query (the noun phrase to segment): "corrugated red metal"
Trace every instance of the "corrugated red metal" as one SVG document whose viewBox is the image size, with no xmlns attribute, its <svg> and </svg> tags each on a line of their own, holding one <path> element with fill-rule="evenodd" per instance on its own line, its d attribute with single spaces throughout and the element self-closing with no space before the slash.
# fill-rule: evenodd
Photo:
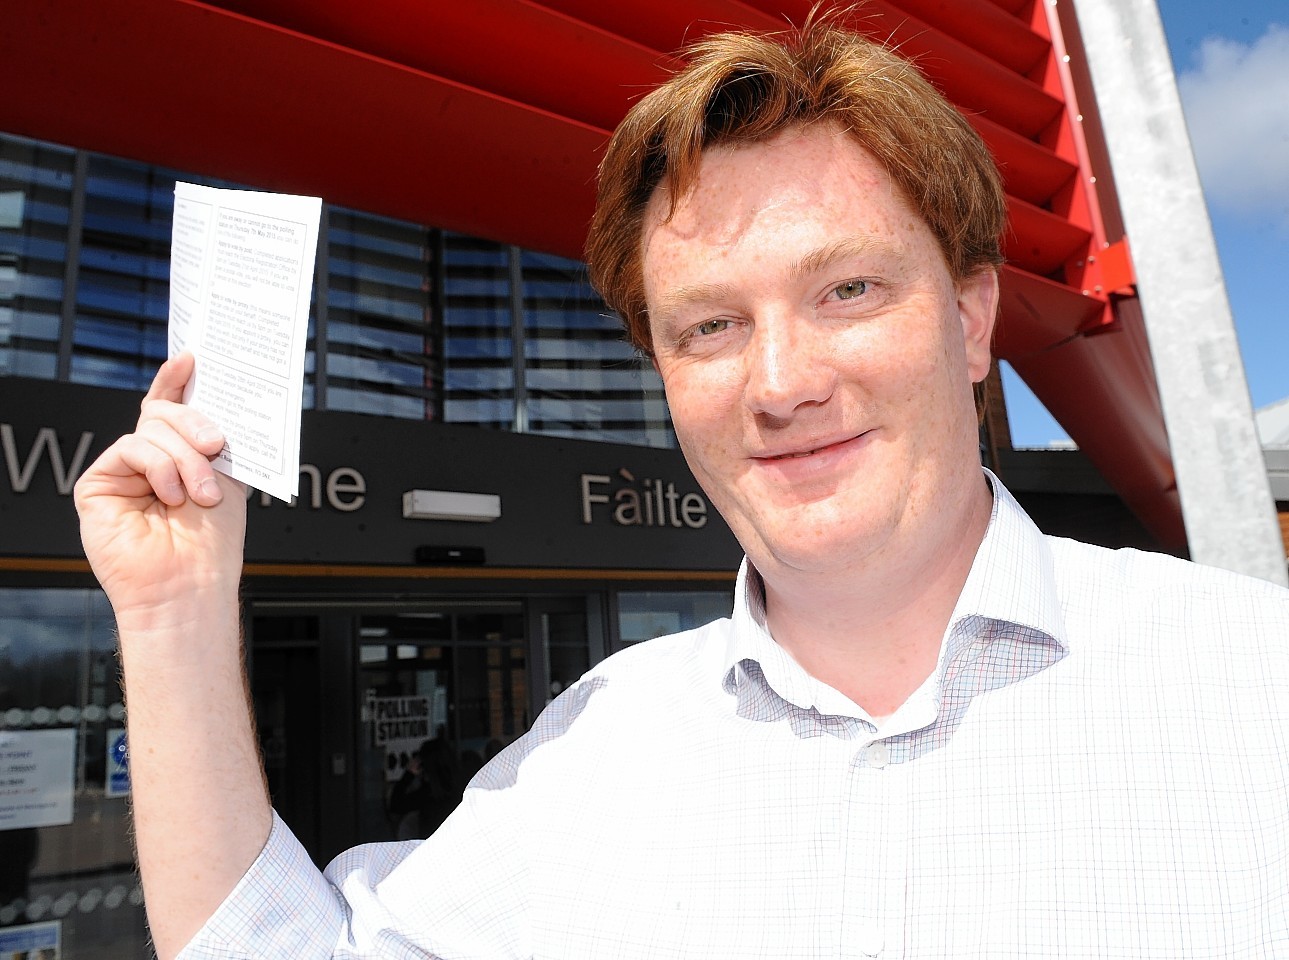
<svg viewBox="0 0 1289 960">
<path fill-rule="evenodd" d="M 592 206 L 595 164 L 608 132 L 630 104 L 674 65 L 666 54 L 702 34 L 731 26 L 770 30 L 807 15 L 812 0 L 476 0 L 465 5 L 410 0 L 358 6 L 342 0 L 115 0 L 65 0 L 57 4 L 9 4 L 0 41 L 0 129 L 252 183 L 266 188 L 319 194 L 334 202 L 577 256 Z M 1082 128 L 1092 120 L 1091 105 L 1076 103 L 1077 43 L 1068 50 L 1051 5 L 1034 0 L 870 0 L 858 26 L 898 44 L 968 115 L 998 158 L 1012 202 L 998 347 L 1165 546 L 1182 547 L 1184 536 L 1157 392 L 1140 317 L 1105 289 L 1097 256 L 1120 236 L 1108 236 L 1101 204 L 1114 202 L 1105 170 L 1093 170 Z M 1122 255 L 1114 276 L 1132 275 Z"/>
</svg>

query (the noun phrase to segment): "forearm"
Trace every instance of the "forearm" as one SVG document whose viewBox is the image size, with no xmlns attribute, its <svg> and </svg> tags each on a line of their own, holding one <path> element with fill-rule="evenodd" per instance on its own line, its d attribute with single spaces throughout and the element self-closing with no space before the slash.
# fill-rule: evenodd
<svg viewBox="0 0 1289 960">
<path fill-rule="evenodd" d="M 256 858 L 270 833 L 271 814 L 247 696 L 238 599 L 245 531 L 245 499 L 242 485 L 214 471 L 211 461 L 225 445 L 223 434 L 208 418 L 180 403 L 193 370 L 193 358 L 185 353 L 163 364 L 143 401 L 136 429 L 109 446 L 76 482 L 75 498 L 86 556 L 116 612 L 124 676 L 135 832 L 148 915 L 158 955 L 170 960 L 218 908 Z"/>
<path fill-rule="evenodd" d="M 164 960 L 174 956 L 219 906 L 260 852 L 270 831 L 272 818 L 247 690 L 236 589 L 222 589 L 205 596 L 176 597 L 167 613 L 149 611 L 146 617 L 123 615 L 118 620 L 124 673 L 135 832 L 149 922 L 158 954 Z"/>
</svg>

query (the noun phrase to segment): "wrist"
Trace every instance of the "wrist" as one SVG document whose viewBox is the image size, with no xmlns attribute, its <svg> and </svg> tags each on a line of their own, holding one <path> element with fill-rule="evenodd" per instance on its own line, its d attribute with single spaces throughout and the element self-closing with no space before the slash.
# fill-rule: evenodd
<svg viewBox="0 0 1289 960">
<path fill-rule="evenodd" d="M 174 643 L 190 646 L 195 638 L 212 638 L 228 635 L 241 638 L 241 609 L 237 589 L 219 589 L 210 591 L 194 590 L 179 597 L 167 596 L 154 603 L 135 603 L 123 608 L 114 608 L 118 637 L 123 647 L 139 645 L 153 646 Z"/>
</svg>

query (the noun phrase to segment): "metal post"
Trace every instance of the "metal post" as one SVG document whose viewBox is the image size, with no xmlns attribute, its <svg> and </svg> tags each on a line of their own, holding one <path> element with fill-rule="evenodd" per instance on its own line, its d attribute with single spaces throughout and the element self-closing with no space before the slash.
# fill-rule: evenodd
<svg viewBox="0 0 1289 960">
<path fill-rule="evenodd" d="M 526 357 L 522 261 L 522 249 L 517 246 L 509 246 L 509 268 L 512 356 L 514 411 L 513 432 L 526 433 L 529 428 L 529 422 L 526 383 Z"/>
<path fill-rule="evenodd" d="M 1192 559 L 1288 585 L 1284 553 L 1220 264 L 1188 136 L 1156 0 L 1044 0 L 1059 9 L 1063 22 L 1073 9 L 1082 39 L 1128 238 L 1131 242 L 1139 295 L 1152 355 Z"/>
<path fill-rule="evenodd" d="M 75 154 L 66 241 L 59 345 L 55 380 L 68 383 L 71 379 L 71 369 L 75 330 L 75 323 L 86 196 L 89 153 L 84 150 L 77 150 Z"/>
<path fill-rule="evenodd" d="M 314 380 L 314 409 L 320 411 L 328 410 L 328 367 L 329 341 L 328 337 L 330 232 L 330 206 L 324 204 L 320 216 L 315 263 L 314 294 L 314 355 L 315 359 Z"/>
</svg>

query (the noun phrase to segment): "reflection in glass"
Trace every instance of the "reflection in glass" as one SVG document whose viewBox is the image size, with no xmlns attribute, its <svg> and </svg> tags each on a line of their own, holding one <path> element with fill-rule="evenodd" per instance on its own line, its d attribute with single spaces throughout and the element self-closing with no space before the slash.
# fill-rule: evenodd
<svg viewBox="0 0 1289 960">
<path fill-rule="evenodd" d="M 0 375 L 53 378 L 56 374 L 67 243 L 67 232 L 74 177 L 74 154 L 72 150 L 19 137 L 0 137 Z"/>
<path fill-rule="evenodd" d="M 717 619 L 730 616 L 733 600 L 733 591 L 622 591 L 617 594 L 619 638 L 623 644 L 636 643 L 656 637 L 692 629 Z"/>
<path fill-rule="evenodd" d="M 590 287 L 581 262 L 381 216 L 327 205 L 321 232 L 321 255 L 306 349 L 304 399 L 307 407 L 663 447 L 675 446 L 659 377 L 626 341 L 620 324 Z M 170 228 L 175 177 L 218 186 L 237 185 L 0 133 L 0 373 L 143 391 L 166 353 Z M 62 330 L 62 314 L 72 317 L 71 329 Z M 79 200 L 83 220 L 72 223 Z"/>
<path fill-rule="evenodd" d="M 514 382 L 509 247 L 457 234 L 444 234 L 443 298 L 446 376 L 445 407 L 446 420 L 497 429 L 512 429 L 516 420 Z"/>
<path fill-rule="evenodd" d="M 71 799 L 71 822 L 36 826 L 11 817 L 8 829 L 0 829 L 0 929 L 40 922 L 60 922 L 63 960 L 136 960 L 150 955 L 129 833 L 127 802 L 122 785 L 108 778 L 113 765 L 108 754 L 119 738 L 124 715 L 115 662 L 113 620 L 106 598 L 96 589 L 0 589 L 0 740 L 30 745 L 37 754 L 30 760 L 57 784 L 63 776 Z M 58 753 L 48 745 L 73 742 L 73 761 L 64 775 Z"/>
<path fill-rule="evenodd" d="M 484 763 L 529 727 L 528 661 L 521 604 L 511 604 L 509 609 L 483 611 L 421 611 L 403 614 L 363 616 L 359 627 L 358 692 L 363 721 L 359 731 L 359 813 L 361 841 L 426 837 L 455 808 L 468 781 Z"/>
<path fill-rule="evenodd" d="M 526 414 L 528 429 L 535 433 L 663 447 L 676 445 L 667 414 L 660 378 L 626 340 L 621 323 L 590 287 L 584 264 L 549 254 L 526 251 L 522 253 Z"/>
<path fill-rule="evenodd" d="M 439 232 L 389 218 L 330 206 L 327 213 L 326 300 L 327 325 L 326 334 L 327 408 L 413 419 L 439 420 L 442 416 L 440 349 L 436 346 L 437 329 L 433 319 L 432 293 Z"/>
</svg>

